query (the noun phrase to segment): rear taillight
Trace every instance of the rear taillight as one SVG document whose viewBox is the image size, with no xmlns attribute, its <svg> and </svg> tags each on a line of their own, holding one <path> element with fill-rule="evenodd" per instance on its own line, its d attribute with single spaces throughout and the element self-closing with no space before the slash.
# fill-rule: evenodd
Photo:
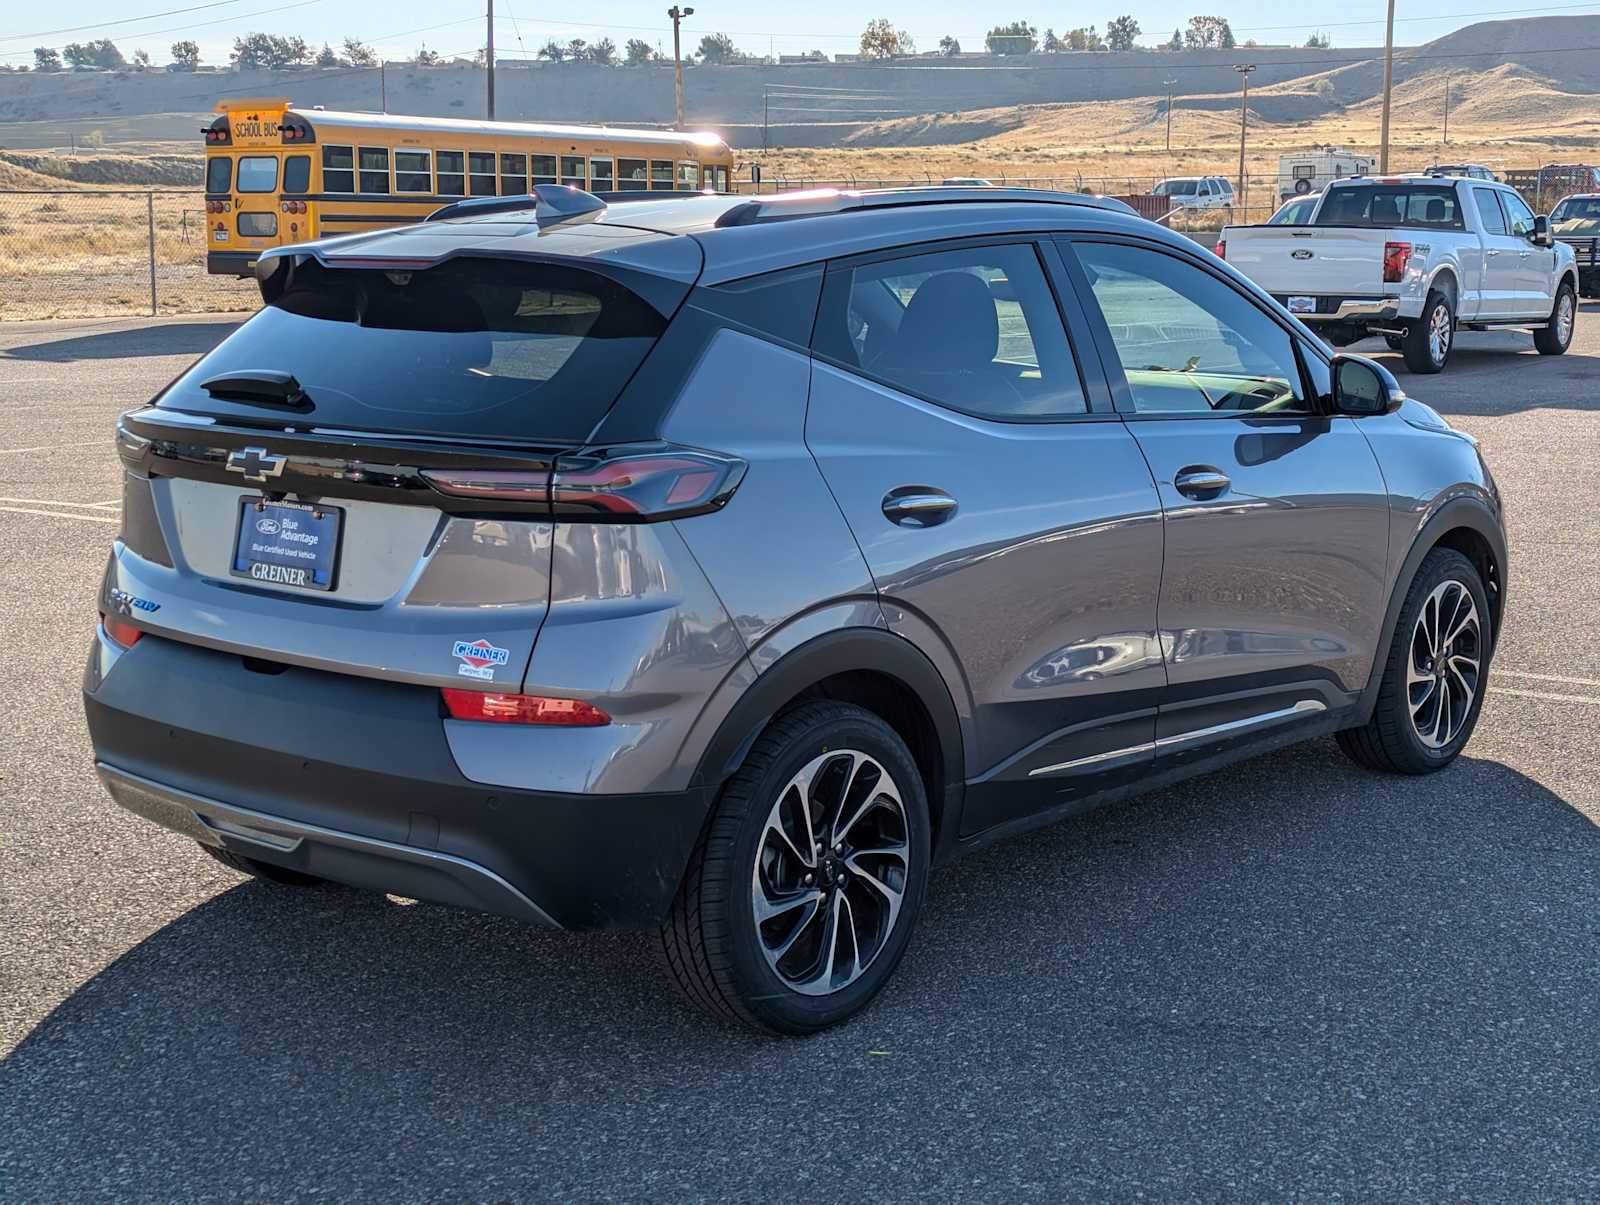
<svg viewBox="0 0 1600 1205">
<path fill-rule="evenodd" d="M 1214 248 L 1214 252 L 1219 258 L 1226 259 L 1226 240 L 1220 237 Z"/>
<path fill-rule="evenodd" d="M 1406 242 L 1385 242 L 1383 258 L 1383 283 L 1400 283 L 1404 278 L 1413 246 Z"/>
<path fill-rule="evenodd" d="M 633 446 L 560 455 L 552 472 L 457 469 L 424 470 L 423 475 L 436 490 L 453 497 L 546 504 L 557 517 L 618 521 L 656 521 L 709 512 L 725 505 L 742 479 L 747 465 L 737 458 L 667 445 Z"/>
<path fill-rule="evenodd" d="M 604 711 L 582 700 L 447 688 L 441 691 L 449 715 L 454 719 L 463 720 L 553 726 L 587 727 L 608 725 L 611 719 Z"/>
<path fill-rule="evenodd" d="M 141 630 L 115 616 L 101 615 L 102 627 L 108 639 L 123 649 L 131 648 L 143 635 Z"/>
</svg>

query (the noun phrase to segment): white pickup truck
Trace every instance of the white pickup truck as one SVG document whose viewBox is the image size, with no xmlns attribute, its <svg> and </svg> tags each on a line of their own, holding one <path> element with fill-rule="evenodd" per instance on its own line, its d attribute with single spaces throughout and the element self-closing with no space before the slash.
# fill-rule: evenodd
<svg viewBox="0 0 1600 1205">
<path fill-rule="evenodd" d="M 1457 329 L 1531 328 L 1538 351 L 1559 356 L 1570 346 L 1577 313 L 1578 273 L 1571 248 L 1553 240 L 1545 217 L 1536 217 L 1514 189 L 1490 180 L 1409 176 L 1345 179 L 1328 186 L 1305 224 L 1227 226 L 1221 233 L 1216 252 L 1338 347 L 1372 335 L 1383 335 L 1414 373 L 1437 373 L 1446 366 Z"/>
</svg>

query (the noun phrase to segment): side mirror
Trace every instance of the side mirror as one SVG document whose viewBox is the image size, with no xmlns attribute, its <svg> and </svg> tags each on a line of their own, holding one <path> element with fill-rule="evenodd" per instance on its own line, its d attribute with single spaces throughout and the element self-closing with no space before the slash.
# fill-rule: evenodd
<svg viewBox="0 0 1600 1205">
<path fill-rule="evenodd" d="M 1380 415 L 1390 413 L 1397 409 L 1406 396 L 1393 375 L 1381 365 L 1365 357 L 1348 354 L 1338 354 L 1332 360 L 1333 406 L 1336 413 L 1353 416 Z"/>
<path fill-rule="evenodd" d="M 1534 218 L 1530 239 L 1534 246 L 1549 247 L 1553 245 L 1553 241 L 1549 227 L 1549 220 L 1547 215 L 1539 215 Z"/>
</svg>

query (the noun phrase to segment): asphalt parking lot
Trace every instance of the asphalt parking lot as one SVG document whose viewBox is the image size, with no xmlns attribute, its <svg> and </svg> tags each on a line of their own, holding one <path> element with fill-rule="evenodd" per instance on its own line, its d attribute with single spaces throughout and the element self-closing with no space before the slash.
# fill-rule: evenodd
<svg viewBox="0 0 1600 1205">
<path fill-rule="evenodd" d="M 1407 388 L 1481 439 L 1510 505 L 1509 617 L 1477 735 L 1452 770 L 1417 781 L 1360 772 L 1323 740 L 996 847 L 936 875 L 921 933 L 880 1002 L 853 1023 L 810 1041 L 767 1042 L 713 1027 L 666 998 L 641 934 L 549 935 L 506 920 L 332 888 L 293 893 L 242 881 L 179 838 L 114 809 L 94 778 L 77 688 L 119 492 L 111 422 L 232 329 L 225 318 L 0 325 L 0 655 L 6 667 L 0 716 L 0 1196 L 9 1199 L 649 1199 L 1170 1198 L 1596 1199 L 1600 1178 L 1600 308 L 1588 306 L 1566 358 L 1537 357 L 1526 334 L 1464 335 L 1444 376 L 1415 379 L 1376 344 Z"/>
</svg>

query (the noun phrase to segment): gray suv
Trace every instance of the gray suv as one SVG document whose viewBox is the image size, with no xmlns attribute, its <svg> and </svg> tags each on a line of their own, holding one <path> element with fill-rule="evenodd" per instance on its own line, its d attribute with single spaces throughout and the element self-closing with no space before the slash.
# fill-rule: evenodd
<svg viewBox="0 0 1600 1205">
<path fill-rule="evenodd" d="M 1473 440 L 1403 393 L 1380 366 L 1328 350 L 1268 296 L 1202 248 L 1102 199 L 988 188 L 623 201 L 541 186 L 537 198 L 461 202 L 418 226 L 283 248 L 261 258 L 262 311 L 117 427 L 126 490 L 83 693 L 100 775 L 119 805 L 189 837 L 230 867 L 276 884 L 345 883 L 567 927 L 653 926 L 669 978 L 709 1013 L 769 1031 L 801 1034 L 840 1021 L 872 1000 L 906 949 L 934 867 L 999 838 L 1324 733 L 1369 768 L 1419 774 L 1449 765 L 1473 731 L 1504 606 L 1506 553 L 1498 491 Z"/>
</svg>

